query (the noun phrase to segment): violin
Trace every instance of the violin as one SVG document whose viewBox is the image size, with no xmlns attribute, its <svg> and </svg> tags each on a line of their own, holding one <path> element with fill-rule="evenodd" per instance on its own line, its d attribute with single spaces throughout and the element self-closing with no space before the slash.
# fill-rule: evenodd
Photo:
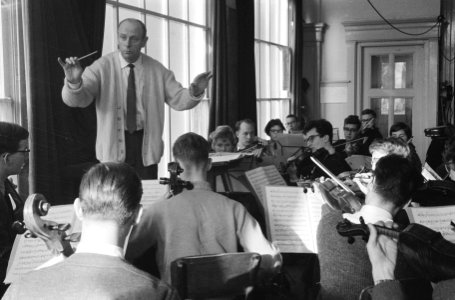
<svg viewBox="0 0 455 300">
<path fill-rule="evenodd" d="M 42 194 L 31 194 L 25 202 L 23 210 L 24 221 L 22 224 L 18 223 L 14 224 L 16 231 L 24 233 L 26 238 L 36 238 L 38 237 L 44 241 L 48 249 L 55 255 L 62 254 L 67 257 L 75 253 L 70 243 L 71 242 L 78 242 L 80 239 L 80 233 L 75 233 L 67 236 L 66 232 L 71 226 L 69 223 L 61 224 L 48 220 L 41 219 L 47 215 L 51 208 L 50 204 Z"/>
<path fill-rule="evenodd" d="M 398 240 L 398 251 L 402 253 L 405 260 L 423 277 L 433 282 L 437 282 L 455 278 L 455 245 L 443 238 L 442 234 L 422 225 L 413 223 L 400 230 L 391 229 L 382 226 L 374 225 L 379 233 Z M 370 233 L 368 227 L 361 218 L 361 224 L 354 224 L 345 219 L 336 226 L 338 233 L 342 236 L 348 237 L 348 242 L 353 244 L 355 236 L 360 236 L 367 242 Z"/>
<path fill-rule="evenodd" d="M 191 182 L 180 179 L 179 176 L 184 170 L 181 168 L 177 162 L 169 162 L 168 165 L 168 170 L 170 173 L 170 178 L 161 177 L 159 182 L 160 184 L 169 185 L 170 187 L 170 192 L 171 196 L 174 196 L 182 192 L 184 188 L 190 190 L 194 189 L 193 188 L 193 184 Z"/>
<path fill-rule="evenodd" d="M 319 189 L 323 198 L 328 205 L 333 209 L 340 210 L 344 212 L 350 213 L 354 213 L 360 210 L 363 201 L 347 186 L 342 182 L 315 157 L 311 157 L 311 160 L 329 176 L 330 178 L 321 183 L 318 184 Z"/>
</svg>

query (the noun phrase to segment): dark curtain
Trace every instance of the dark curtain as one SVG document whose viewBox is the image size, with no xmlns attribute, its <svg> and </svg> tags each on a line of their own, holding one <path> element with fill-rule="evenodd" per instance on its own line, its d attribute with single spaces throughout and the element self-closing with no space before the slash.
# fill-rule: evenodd
<svg viewBox="0 0 455 300">
<path fill-rule="evenodd" d="M 455 111 L 454 108 L 453 98 L 451 98 L 455 84 L 454 77 L 455 71 L 453 62 L 455 59 L 455 28 L 454 24 L 455 20 L 455 6 L 453 0 L 441 0 L 441 16 L 443 16 L 445 21 L 440 27 L 439 52 L 439 79 L 440 85 L 438 111 L 438 125 L 449 124 L 453 124 L 455 118 L 454 115 Z"/>
<path fill-rule="evenodd" d="M 302 8 L 302 1 L 298 0 L 291 0 L 290 3 L 292 11 L 291 19 L 293 22 L 293 26 L 291 27 L 290 46 L 292 50 L 291 73 L 291 94 L 293 98 L 292 112 L 302 118 L 303 118 L 303 112 L 301 108 L 306 105 L 305 100 L 304 86 L 302 77 L 303 55 L 303 34 L 302 29 L 303 25 Z"/>
<path fill-rule="evenodd" d="M 83 171 L 80 166 L 86 163 L 95 161 L 94 147 L 96 132 L 96 117 L 93 105 L 84 109 L 76 109 L 67 107 L 63 102 L 61 96 L 61 90 L 63 85 L 64 73 L 57 61 L 58 57 L 65 58 L 71 56 L 79 57 L 97 50 L 98 54 L 82 61 L 83 68 L 101 56 L 104 29 L 105 9 L 105 0 L 34 0 L 29 2 L 30 62 L 31 117 L 32 148 L 34 160 L 35 192 L 43 194 L 52 204 L 71 203 L 77 194 L 78 179 Z"/>
<path fill-rule="evenodd" d="M 210 111 L 209 130 L 213 131 L 217 125 L 228 125 L 233 126 L 237 120 L 249 118 L 256 122 L 256 95 L 254 49 L 254 0 L 215 0 L 213 4 L 213 52 L 213 67 L 212 90 Z"/>
</svg>

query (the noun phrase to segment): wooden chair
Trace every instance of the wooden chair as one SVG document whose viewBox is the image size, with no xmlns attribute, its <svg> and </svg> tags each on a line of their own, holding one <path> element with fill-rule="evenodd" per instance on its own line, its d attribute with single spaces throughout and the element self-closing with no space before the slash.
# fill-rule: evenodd
<svg viewBox="0 0 455 300">
<path fill-rule="evenodd" d="M 256 281 L 259 265 L 262 257 L 256 253 L 226 253 L 222 254 L 184 257 L 174 261 L 171 265 L 171 276 L 172 284 L 178 291 L 182 299 L 203 299 L 217 297 L 224 297 L 242 295 L 247 295 L 248 291 L 252 289 Z"/>
</svg>

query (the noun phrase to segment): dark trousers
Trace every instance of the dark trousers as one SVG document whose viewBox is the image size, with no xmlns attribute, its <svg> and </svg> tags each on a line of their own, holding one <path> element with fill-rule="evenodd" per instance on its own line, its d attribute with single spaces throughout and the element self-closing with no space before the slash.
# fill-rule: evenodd
<svg viewBox="0 0 455 300">
<path fill-rule="evenodd" d="M 132 133 L 125 131 L 125 143 L 126 155 L 125 162 L 132 166 L 136 171 L 142 180 L 149 179 L 157 179 L 158 165 L 154 164 L 148 166 L 144 166 L 142 158 L 142 149 L 143 137 L 144 133 L 143 130 L 139 130 Z"/>
</svg>

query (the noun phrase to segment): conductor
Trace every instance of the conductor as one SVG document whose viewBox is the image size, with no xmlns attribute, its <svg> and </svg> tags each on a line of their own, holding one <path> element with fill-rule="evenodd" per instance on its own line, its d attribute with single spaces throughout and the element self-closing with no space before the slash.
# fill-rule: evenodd
<svg viewBox="0 0 455 300">
<path fill-rule="evenodd" d="M 163 145 L 162 136 L 164 124 L 164 102 L 176 110 L 184 110 L 191 109 L 199 103 L 211 77 L 211 72 L 202 73 L 196 76 L 189 88 L 184 88 L 176 80 L 173 73 L 156 60 L 142 53 L 141 49 L 146 45 L 148 39 L 145 24 L 136 19 L 125 19 L 118 25 L 118 51 L 105 55 L 83 70 L 77 57 L 69 57 L 64 60 L 57 58 L 65 73 L 62 95 L 64 103 L 71 107 L 87 107 L 95 98 L 97 119 L 96 157 L 100 162 L 125 162 L 133 166 L 142 179 L 155 179 L 157 175 L 157 166 L 163 153 Z"/>
</svg>

